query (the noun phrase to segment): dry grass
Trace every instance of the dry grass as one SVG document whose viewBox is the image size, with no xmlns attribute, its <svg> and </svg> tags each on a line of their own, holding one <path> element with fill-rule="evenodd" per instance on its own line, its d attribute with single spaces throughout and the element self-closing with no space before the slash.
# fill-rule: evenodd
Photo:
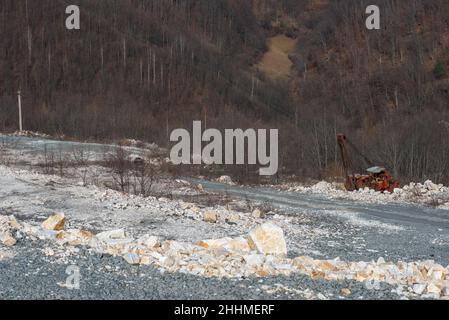
<svg viewBox="0 0 449 320">
<path fill-rule="evenodd" d="M 257 67 L 271 78 L 275 78 L 288 77 L 292 68 L 293 64 L 289 57 L 289 56 L 293 51 L 296 45 L 296 40 L 288 37 L 284 35 L 278 35 L 274 37 L 268 39 L 268 44 L 269 50 L 263 57 Z"/>
</svg>

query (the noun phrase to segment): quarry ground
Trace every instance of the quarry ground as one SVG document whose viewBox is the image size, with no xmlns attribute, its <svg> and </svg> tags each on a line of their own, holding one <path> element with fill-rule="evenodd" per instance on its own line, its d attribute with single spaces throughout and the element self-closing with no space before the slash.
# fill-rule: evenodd
<svg viewBox="0 0 449 320">
<path fill-rule="evenodd" d="M 0 215 L 13 215 L 19 220 L 37 226 L 54 212 L 65 212 L 69 227 L 87 230 L 93 233 L 120 228 L 135 237 L 148 233 L 163 239 L 194 243 L 206 239 L 241 236 L 264 221 L 272 221 L 284 230 L 289 257 L 309 256 L 315 259 L 333 259 L 338 257 L 346 261 L 375 261 L 381 257 L 391 262 L 432 260 L 444 266 L 449 265 L 449 211 L 420 204 L 402 203 L 377 203 L 331 198 L 323 194 L 281 191 L 274 188 L 246 187 L 192 179 L 171 184 L 161 184 L 159 188 L 167 188 L 171 194 L 178 194 L 180 199 L 171 200 L 166 197 L 153 197 L 143 198 L 122 194 L 104 187 L 80 183 L 78 176 L 61 177 L 36 173 L 34 167 L 45 148 L 53 147 L 68 153 L 73 146 L 89 149 L 94 157 L 104 152 L 104 146 L 49 141 L 37 138 L 8 139 L 3 159 L 10 157 L 7 165 L 0 166 Z M 50 242 L 30 240 L 23 236 L 14 247 L 0 247 L 0 299 L 48 298 L 115 299 L 325 299 L 398 299 L 406 297 L 393 286 L 383 283 L 374 290 L 362 283 L 351 280 L 330 281 L 302 275 L 233 278 L 229 279 L 210 278 L 189 274 L 165 272 L 152 266 L 130 265 L 120 258 L 97 253 L 82 247 L 68 253 L 62 251 L 60 246 Z M 197 202 L 195 211 L 182 198 L 182 194 L 191 199 L 193 195 L 225 194 L 234 198 L 226 205 L 205 205 Z M 80 290 L 70 290 L 60 285 L 66 278 L 65 270 L 70 264 L 80 267 L 82 279 Z M 215 224 L 204 221 L 201 214 L 205 210 L 214 210 L 220 216 Z M 252 209 L 268 205 L 264 219 L 251 217 Z M 349 287 L 351 294 L 343 296 L 340 291 Z M 47 254 L 50 248 L 56 254 Z M 236 217 L 231 223 L 229 217 Z"/>
</svg>

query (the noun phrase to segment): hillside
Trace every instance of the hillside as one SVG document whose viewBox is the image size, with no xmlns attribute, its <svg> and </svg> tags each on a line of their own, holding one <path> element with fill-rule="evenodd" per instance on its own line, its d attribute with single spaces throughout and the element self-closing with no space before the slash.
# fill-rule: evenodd
<svg viewBox="0 0 449 320">
<path fill-rule="evenodd" d="M 131 137 L 167 145 L 170 131 L 180 127 L 190 128 L 193 120 L 202 119 L 210 128 L 267 127 L 280 129 L 282 173 L 293 173 L 301 177 L 321 178 L 340 174 L 335 132 L 343 131 L 371 158 L 390 169 L 403 180 L 429 178 L 438 182 L 449 182 L 449 131 L 444 121 L 449 121 L 448 102 L 448 32 L 449 2 L 442 0 L 416 0 L 412 5 L 406 1 L 381 0 L 377 3 L 382 9 L 382 31 L 367 31 L 364 26 L 366 1 L 263 0 L 175 1 L 114 0 L 78 1 L 82 12 L 81 31 L 68 31 L 64 27 L 66 0 L 3 0 L 0 4 L 1 47 L 0 52 L 0 130 L 16 130 L 16 91 L 21 88 L 23 95 L 25 129 L 98 140 L 114 140 Z M 274 39 L 282 39 L 287 45 L 276 51 Z M 282 76 L 271 76 L 270 71 L 277 70 Z"/>
</svg>

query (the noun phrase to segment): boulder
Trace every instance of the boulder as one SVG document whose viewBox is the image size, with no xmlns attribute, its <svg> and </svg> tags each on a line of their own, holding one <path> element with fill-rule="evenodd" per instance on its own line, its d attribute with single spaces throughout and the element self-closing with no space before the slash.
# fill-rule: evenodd
<svg viewBox="0 0 449 320">
<path fill-rule="evenodd" d="M 233 238 L 222 238 L 220 239 L 216 239 L 202 240 L 198 242 L 198 245 L 205 248 L 212 249 L 216 249 L 223 248 L 228 244 L 229 244 L 232 239 Z"/>
<path fill-rule="evenodd" d="M 228 251 L 235 252 L 245 252 L 250 251 L 250 247 L 247 240 L 241 236 L 236 238 L 225 238 L 217 239 L 203 240 L 198 243 L 199 246 L 210 249 L 224 249 Z"/>
<path fill-rule="evenodd" d="M 257 218 L 255 219 L 260 219 L 265 217 L 265 215 L 261 210 L 257 209 L 255 209 L 252 213 L 252 217 Z"/>
<path fill-rule="evenodd" d="M 57 239 L 63 243 L 67 243 L 72 246 L 84 245 L 88 244 L 91 239 L 95 237 L 93 234 L 88 231 L 75 229 L 71 229 L 71 230 L 64 231 L 60 231 L 56 236 Z"/>
<path fill-rule="evenodd" d="M 250 251 L 251 249 L 249 244 L 247 240 L 243 237 L 239 237 L 232 239 L 224 248 L 230 251 L 243 252 Z"/>
<path fill-rule="evenodd" d="M 234 183 L 231 178 L 230 176 L 225 175 L 220 177 L 217 180 L 218 182 L 230 185 L 234 185 Z"/>
<path fill-rule="evenodd" d="M 181 209 L 186 210 L 188 209 L 194 212 L 198 212 L 199 210 L 199 208 L 195 205 L 196 204 L 183 202 L 180 204 L 181 208 Z"/>
<path fill-rule="evenodd" d="M 346 297 L 350 295 L 351 295 L 351 293 L 350 289 L 346 288 L 342 288 L 344 289 L 341 289 L 341 295 Z"/>
<path fill-rule="evenodd" d="M 443 287 L 443 295 L 445 296 L 449 296 L 449 287 L 445 287 L 444 289 Z"/>
<path fill-rule="evenodd" d="M 144 235 L 137 240 L 137 243 L 149 249 L 153 249 L 159 247 L 160 245 L 160 243 L 158 237 L 154 236 Z"/>
<path fill-rule="evenodd" d="M 432 276 L 431 277 L 433 280 L 438 281 L 444 280 L 445 276 L 445 275 L 442 270 L 432 270 L 432 272 L 431 273 L 429 269 L 428 277 Z"/>
<path fill-rule="evenodd" d="M 440 295 L 442 290 L 441 289 L 438 285 L 434 283 L 430 283 L 427 287 L 427 293 L 432 294 L 438 295 L 438 296 Z"/>
<path fill-rule="evenodd" d="M 330 271 L 336 271 L 337 269 L 337 267 L 331 262 L 333 261 L 319 261 L 317 267 L 323 270 Z"/>
<path fill-rule="evenodd" d="M 12 229 L 14 229 L 19 230 L 21 227 L 20 223 L 18 222 L 14 216 L 10 216 L 9 219 L 9 224 Z"/>
<path fill-rule="evenodd" d="M 419 295 L 423 294 L 426 288 L 426 285 L 424 284 L 414 284 L 412 288 L 412 289 L 414 293 Z"/>
<path fill-rule="evenodd" d="M 56 240 L 57 238 L 57 236 L 60 231 L 50 230 L 40 229 L 33 229 L 34 233 L 29 233 L 32 235 L 37 237 L 38 239 L 43 240 Z"/>
<path fill-rule="evenodd" d="M 161 246 L 160 250 L 167 256 L 178 256 L 182 254 L 189 254 L 191 250 L 191 245 L 179 242 L 172 240 L 165 240 L 161 245 Z"/>
<path fill-rule="evenodd" d="M 256 250 L 263 254 L 268 255 L 273 255 L 286 256 L 287 252 L 287 249 L 283 230 L 278 226 L 270 222 L 261 225 L 251 230 L 247 237 L 248 242 L 251 249 Z"/>
<path fill-rule="evenodd" d="M 334 191 L 335 191 L 335 187 L 332 184 L 325 181 L 321 181 L 314 185 L 310 188 L 313 192 L 324 193 L 328 193 Z"/>
<path fill-rule="evenodd" d="M 313 270 L 310 275 L 313 281 L 314 280 L 324 279 L 326 275 L 324 272 L 320 271 Z"/>
<path fill-rule="evenodd" d="M 0 241 L 3 245 L 8 246 L 14 246 L 16 243 L 16 239 L 7 231 L 3 231 L 5 232 L 0 231 Z"/>
<path fill-rule="evenodd" d="M 386 262 L 384 258 L 383 257 L 379 257 L 377 261 L 377 264 L 380 265 L 387 263 Z"/>
<path fill-rule="evenodd" d="M 216 223 L 218 219 L 218 214 L 216 212 L 212 211 L 205 211 L 203 215 L 203 219 L 205 222 L 212 223 Z"/>
<path fill-rule="evenodd" d="M 261 254 L 251 254 L 243 257 L 248 267 L 252 268 L 262 266 L 265 262 L 265 256 Z"/>
<path fill-rule="evenodd" d="M 139 255 L 138 255 L 134 253 L 126 253 L 123 257 L 127 263 L 134 265 L 138 264 L 140 263 L 140 259 Z"/>
<path fill-rule="evenodd" d="M 11 231 L 11 230 L 16 229 L 16 230 L 20 228 L 20 226 L 17 222 L 13 216 L 9 217 L 0 215 L 0 243 L 6 246 L 12 246 L 16 244 L 16 239 L 12 236 Z"/>
<path fill-rule="evenodd" d="M 302 270 L 306 269 L 312 266 L 315 267 L 316 263 L 315 262 L 311 257 L 305 256 L 298 256 L 300 257 L 296 257 L 293 261 L 293 267 L 294 265 L 297 269 Z"/>
<path fill-rule="evenodd" d="M 122 245 L 130 243 L 134 240 L 126 237 L 125 232 L 123 229 L 117 229 L 115 230 L 114 230 L 102 232 L 96 235 L 96 238 L 100 241 L 107 244 L 112 246 L 117 245 Z"/>
<path fill-rule="evenodd" d="M 60 231 L 64 229 L 65 223 L 65 215 L 62 213 L 57 213 L 50 217 L 41 224 L 41 227 L 46 230 Z"/>
<path fill-rule="evenodd" d="M 113 230 L 102 232 L 96 235 L 97 238 L 101 241 L 105 241 L 113 239 L 125 239 L 126 237 L 124 229 L 115 229 L 117 230 Z"/>
<path fill-rule="evenodd" d="M 199 207 L 198 207 L 195 205 L 192 206 L 188 209 L 195 213 L 198 213 L 200 211 Z"/>
<path fill-rule="evenodd" d="M 140 260 L 140 264 L 145 265 L 149 265 L 151 264 L 151 260 L 149 256 L 142 256 Z"/>
<path fill-rule="evenodd" d="M 440 186 L 434 183 L 430 180 L 428 180 L 424 182 L 424 186 L 427 190 L 432 191 L 438 191 L 440 190 Z"/>
<path fill-rule="evenodd" d="M 371 274 L 369 272 L 363 271 L 359 271 L 361 272 L 357 272 L 355 276 L 355 280 L 359 281 L 360 282 L 364 282 L 371 279 Z"/>
</svg>

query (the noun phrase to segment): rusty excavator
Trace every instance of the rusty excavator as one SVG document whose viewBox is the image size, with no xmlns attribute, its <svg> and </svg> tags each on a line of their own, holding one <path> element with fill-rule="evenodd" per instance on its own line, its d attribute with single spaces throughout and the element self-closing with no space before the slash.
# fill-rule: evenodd
<svg viewBox="0 0 449 320">
<path fill-rule="evenodd" d="M 356 146 L 349 141 L 344 134 L 338 134 L 337 139 L 341 154 L 342 163 L 345 175 L 345 187 L 348 191 L 352 191 L 367 188 L 382 192 L 392 192 L 399 186 L 399 182 L 383 167 L 379 166 L 374 166 L 372 162 L 358 150 Z M 349 145 L 370 167 L 366 170 L 367 174 L 354 174 L 352 167 L 352 163 L 346 145 Z"/>
</svg>

